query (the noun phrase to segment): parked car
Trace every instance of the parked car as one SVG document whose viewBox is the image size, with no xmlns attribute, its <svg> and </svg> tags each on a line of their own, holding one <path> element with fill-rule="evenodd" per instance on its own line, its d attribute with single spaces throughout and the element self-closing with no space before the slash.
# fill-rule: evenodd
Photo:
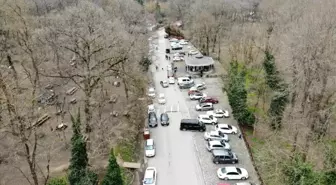
<svg viewBox="0 0 336 185">
<path fill-rule="evenodd" d="M 179 77 L 178 80 L 178 85 L 185 84 L 192 84 L 191 88 L 193 85 L 194 87 L 194 80 L 188 77 Z"/>
<path fill-rule="evenodd" d="M 200 54 L 199 53 L 199 51 L 195 50 L 191 50 L 190 49 L 189 54 L 194 55 Z"/>
<path fill-rule="evenodd" d="M 148 96 L 152 98 L 155 98 L 156 94 L 155 92 L 155 88 L 151 87 L 148 89 Z"/>
<path fill-rule="evenodd" d="M 162 126 L 166 125 L 167 127 L 169 124 L 169 117 L 167 113 L 162 113 L 160 117 L 160 121 Z"/>
<path fill-rule="evenodd" d="M 208 131 L 210 132 L 206 132 L 204 135 L 204 139 L 208 141 L 217 140 L 222 141 L 220 140 L 225 140 L 223 141 L 228 142 L 229 140 L 229 139 L 228 135 L 220 133 L 217 131 Z"/>
<path fill-rule="evenodd" d="M 169 86 L 168 82 L 164 80 L 165 81 L 160 81 L 160 85 L 164 88 L 170 87 Z"/>
<path fill-rule="evenodd" d="M 174 77 L 169 77 L 169 84 L 175 84 L 175 80 Z"/>
<path fill-rule="evenodd" d="M 155 167 L 147 167 L 144 174 L 143 185 L 156 185 L 157 175 L 157 171 Z"/>
<path fill-rule="evenodd" d="M 231 150 L 231 148 L 230 144 L 224 141 L 225 140 L 218 141 L 220 140 L 215 140 L 211 141 L 208 141 L 206 147 L 208 151 L 217 150 Z"/>
<path fill-rule="evenodd" d="M 155 108 L 154 104 L 150 104 L 152 105 L 148 105 L 148 113 L 153 112 L 155 112 Z"/>
<path fill-rule="evenodd" d="M 245 180 L 249 178 L 248 173 L 246 169 L 232 166 L 228 166 L 230 167 L 219 168 L 217 171 L 217 174 L 218 178 L 225 180 Z"/>
<path fill-rule="evenodd" d="M 159 104 L 165 104 L 166 102 L 165 95 L 162 93 L 160 93 L 158 99 Z"/>
<path fill-rule="evenodd" d="M 179 84 L 179 88 L 182 89 L 188 89 L 192 86 L 194 85 L 191 83 L 188 84 Z"/>
<path fill-rule="evenodd" d="M 234 126 L 226 124 L 219 124 L 215 126 L 215 129 L 220 132 L 222 133 L 229 134 L 236 134 L 238 133 L 238 129 Z"/>
<path fill-rule="evenodd" d="M 188 92 L 188 96 L 192 95 L 190 94 L 199 93 L 203 93 L 201 91 L 197 90 L 189 90 Z"/>
<path fill-rule="evenodd" d="M 212 157 L 213 163 L 218 164 L 233 164 L 238 163 L 238 158 L 236 154 L 230 151 L 226 150 L 212 150 Z"/>
<path fill-rule="evenodd" d="M 236 185 L 257 185 L 257 184 L 250 182 L 241 182 L 239 183 L 234 184 Z"/>
<path fill-rule="evenodd" d="M 204 123 L 200 123 L 197 119 L 182 119 L 180 123 L 180 130 L 194 130 L 202 132 L 206 131 L 206 127 L 205 127 Z"/>
<path fill-rule="evenodd" d="M 202 103 L 208 103 L 217 104 L 219 102 L 217 98 L 211 97 L 203 97 L 199 99 L 199 102 Z"/>
<path fill-rule="evenodd" d="M 229 116 L 229 111 L 227 110 L 217 109 L 213 111 L 208 111 L 207 114 L 210 115 L 211 115 L 217 118 L 229 118 L 230 114 Z"/>
<path fill-rule="evenodd" d="M 149 127 L 157 127 L 158 123 L 157 125 L 157 120 L 156 113 L 154 112 L 149 112 L 148 117 L 148 123 Z"/>
<path fill-rule="evenodd" d="M 145 153 L 146 157 L 154 157 L 155 155 L 155 149 L 154 140 L 152 139 L 147 139 L 145 143 Z"/>
<path fill-rule="evenodd" d="M 207 96 L 205 93 L 194 93 L 190 95 L 189 96 L 190 100 L 198 100 Z"/>
<path fill-rule="evenodd" d="M 214 125 L 218 123 L 218 122 L 217 118 L 216 118 L 211 115 L 210 115 L 204 114 L 206 115 L 200 115 L 196 118 L 200 121 L 199 122 L 206 124 L 212 124 Z"/>
<path fill-rule="evenodd" d="M 201 84 L 197 84 L 190 88 L 190 90 L 202 90 L 206 89 L 206 87 L 205 83 L 199 83 Z"/>
<path fill-rule="evenodd" d="M 197 104 L 195 108 L 197 112 L 198 111 L 203 111 L 214 110 L 213 104 L 211 103 L 203 103 L 201 104 Z"/>
</svg>

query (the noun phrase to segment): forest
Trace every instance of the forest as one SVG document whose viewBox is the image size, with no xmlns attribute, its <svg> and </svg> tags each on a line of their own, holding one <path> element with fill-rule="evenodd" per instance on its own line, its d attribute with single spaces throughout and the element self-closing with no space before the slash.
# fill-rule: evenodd
<svg viewBox="0 0 336 185">
<path fill-rule="evenodd" d="M 167 7 L 163 11 L 169 22 L 179 20 L 183 22 L 183 34 L 200 48 L 202 52 L 215 58 L 221 63 L 225 72 L 223 76 L 223 90 L 228 96 L 234 117 L 238 122 L 249 145 L 254 162 L 263 183 L 270 185 L 290 184 L 291 185 L 334 184 L 336 180 L 335 99 L 335 79 L 335 56 L 336 17 L 332 16 L 335 12 L 336 2 L 332 0 L 319 1 L 307 0 L 292 1 L 288 0 L 249 1 L 195 0 L 172 0 L 162 3 L 161 7 Z"/>
<path fill-rule="evenodd" d="M 104 184 L 129 184 L 133 173 L 117 165 L 117 160 L 134 161 L 139 159 L 137 145 L 139 129 L 143 125 L 144 117 L 141 97 L 145 96 L 147 85 L 147 70 L 149 65 L 147 41 L 148 37 L 146 15 L 141 4 L 132 0 L 13 0 L 0 0 L 0 98 L 1 104 L 0 119 L 0 184 L 7 185 L 28 184 L 32 185 L 93 184 L 100 182 Z"/>
</svg>

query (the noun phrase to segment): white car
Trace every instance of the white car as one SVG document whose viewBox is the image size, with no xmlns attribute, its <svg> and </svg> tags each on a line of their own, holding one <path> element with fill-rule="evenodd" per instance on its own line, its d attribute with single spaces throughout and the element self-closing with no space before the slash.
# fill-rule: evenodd
<svg viewBox="0 0 336 185">
<path fill-rule="evenodd" d="M 200 54 L 199 53 L 199 51 L 195 50 L 191 50 L 190 49 L 189 54 L 194 55 Z"/>
<path fill-rule="evenodd" d="M 181 40 L 179 43 L 182 45 L 188 45 L 188 41 L 184 40 Z"/>
<path fill-rule="evenodd" d="M 217 109 L 213 111 L 208 111 L 207 114 L 210 115 L 211 115 L 217 118 L 229 118 L 230 114 L 229 116 L 229 111 L 227 110 Z"/>
<path fill-rule="evenodd" d="M 229 134 L 236 134 L 238 133 L 238 129 L 234 126 L 226 124 L 219 124 L 215 126 L 216 131 L 218 131 L 222 133 Z"/>
<path fill-rule="evenodd" d="M 200 103 L 202 104 L 197 104 L 195 107 L 196 111 L 205 111 L 214 110 L 213 105 L 212 103 Z"/>
<path fill-rule="evenodd" d="M 205 132 L 204 135 L 204 139 L 209 141 L 216 140 L 221 140 L 219 141 L 224 140 L 226 142 L 230 141 L 229 140 L 229 139 L 228 135 L 224 134 L 221 134 L 217 131 L 211 131 L 209 132 Z"/>
<path fill-rule="evenodd" d="M 166 102 L 165 96 L 162 92 L 161 94 L 160 92 L 158 100 L 159 104 L 165 104 Z"/>
<path fill-rule="evenodd" d="M 198 100 L 202 98 L 208 96 L 204 93 L 194 93 L 189 95 L 190 100 Z"/>
<path fill-rule="evenodd" d="M 213 150 L 224 150 L 231 151 L 231 147 L 229 143 L 228 143 L 223 140 L 214 140 L 212 141 L 208 141 L 206 147 L 209 152 Z"/>
<path fill-rule="evenodd" d="M 155 155 L 155 149 L 154 140 L 152 139 L 147 139 L 145 143 L 145 153 L 146 157 L 154 157 Z"/>
<path fill-rule="evenodd" d="M 191 91 L 202 90 L 206 89 L 206 87 L 205 83 L 199 83 L 201 84 L 197 84 L 189 89 Z"/>
<path fill-rule="evenodd" d="M 168 82 L 164 80 L 165 81 L 161 81 L 160 83 L 163 88 L 165 88 L 169 87 L 169 86 Z"/>
<path fill-rule="evenodd" d="M 155 108 L 154 104 L 150 104 L 152 105 L 148 105 L 148 113 L 153 112 L 155 112 Z"/>
<path fill-rule="evenodd" d="M 248 173 L 246 169 L 242 168 L 235 167 L 233 166 L 228 166 L 230 167 L 219 168 L 217 171 L 218 178 L 225 180 L 245 180 L 249 178 Z"/>
<path fill-rule="evenodd" d="M 169 84 L 175 84 L 175 80 L 174 77 L 169 77 Z"/>
<path fill-rule="evenodd" d="M 143 181 L 143 185 L 156 185 L 157 175 L 157 171 L 155 167 L 147 167 L 146 171 L 145 172 Z"/>
<path fill-rule="evenodd" d="M 207 114 L 205 115 L 199 115 L 197 118 L 200 123 L 208 124 L 212 124 L 214 125 L 218 123 L 218 122 L 217 118 L 216 118 L 211 115 L 207 115 Z"/>
<path fill-rule="evenodd" d="M 155 98 L 156 94 L 155 92 L 155 88 L 151 87 L 152 88 L 149 88 L 148 92 L 148 96 L 152 98 Z"/>
</svg>

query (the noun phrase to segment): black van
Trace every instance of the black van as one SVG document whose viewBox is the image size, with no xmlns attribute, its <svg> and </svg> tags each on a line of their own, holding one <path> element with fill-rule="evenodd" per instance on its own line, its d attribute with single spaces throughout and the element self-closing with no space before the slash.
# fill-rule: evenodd
<svg viewBox="0 0 336 185">
<path fill-rule="evenodd" d="M 180 125 L 180 130 L 194 130 L 203 132 L 206 131 L 206 128 L 204 124 L 199 122 L 197 119 L 182 119 Z"/>
</svg>

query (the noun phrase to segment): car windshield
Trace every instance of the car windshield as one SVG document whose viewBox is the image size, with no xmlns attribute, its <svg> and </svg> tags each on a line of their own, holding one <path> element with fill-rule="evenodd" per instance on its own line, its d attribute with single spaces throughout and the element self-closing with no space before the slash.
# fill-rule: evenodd
<svg viewBox="0 0 336 185">
<path fill-rule="evenodd" d="M 145 178 L 144 180 L 144 184 L 152 184 L 154 180 L 151 178 Z"/>
<path fill-rule="evenodd" d="M 221 171 L 224 175 L 226 172 L 225 168 L 221 168 Z"/>
<path fill-rule="evenodd" d="M 242 173 L 241 170 L 242 169 L 236 168 L 238 173 L 241 174 Z"/>
<path fill-rule="evenodd" d="M 161 116 L 161 120 L 164 121 L 168 121 L 169 119 L 167 115 L 166 114 L 162 114 Z"/>
<path fill-rule="evenodd" d="M 232 129 L 232 126 L 230 125 L 227 126 L 229 127 L 227 128 Z"/>
<path fill-rule="evenodd" d="M 154 148 L 154 146 L 152 145 L 147 145 L 146 148 L 146 150 L 153 150 Z"/>
</svg>

